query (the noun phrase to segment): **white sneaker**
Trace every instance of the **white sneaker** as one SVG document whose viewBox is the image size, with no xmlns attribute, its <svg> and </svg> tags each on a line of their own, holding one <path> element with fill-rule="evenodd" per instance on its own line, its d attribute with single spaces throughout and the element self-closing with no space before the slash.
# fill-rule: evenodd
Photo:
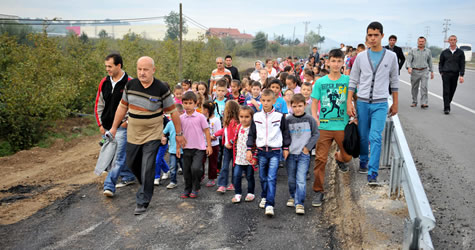
<svg viewBox="0 0 475 250">
<path fill-rule="evenodd" d="M 177 187 L 177 184 L 172 182 L 167 185 L 167 189 L 172 189 Z"/>
<path fill-rule="evenodd" d="M 104 190 L 103 195 L 107 197 L 113 197 L 114 195 L 114 193 L 110 190 Z"/>
<path fill-rule="evenodd" d="M 304 215 L 305 214 L 305 210 L 303 205 L 299 204 L 296 206 L 296 214 Z"/>
<path fill-rule="evenodd" d="M 289 198 L 286 204 L 288 207 L 294 207 L 294 199 L 293 198 Z"/>
<path fill-rule="evenodd" d="M 166 172 L 165 174 L 164 172 L 161 178 L 163 180 L 165 180 L 169 178 L 169 172 Z"/>
<path fill-rule="evenodd" d="M 272 216 L 274 216 L 274 210 L 273 206 L 267 206 L 265 209 L 265 215 Z"/>
<path fill-rule="evenodd" d="M 158 179 L 154 179 L 154 184 L 155 186 L 159 186 L 160 184 L 160 178 L 156 178 Z"/>
<path fill-rule="evenodd" d="M 261 208 L 265 208 L 266 202 L 266 198 L 262 198 L 259 204 L 260 209 Z"/>
</svg>

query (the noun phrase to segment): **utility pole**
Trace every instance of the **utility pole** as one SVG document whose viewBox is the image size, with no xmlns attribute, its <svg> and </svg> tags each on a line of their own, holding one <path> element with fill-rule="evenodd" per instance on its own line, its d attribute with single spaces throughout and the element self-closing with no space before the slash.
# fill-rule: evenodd
<svg viewBox="0 0 475 250">
<path fill-rule="evenodd" d="M 304 44 L 306 43 L 306 39 L 307 33 L 308 24 L 310 24 L 310 22 L 308 21 L 302 23 L 306 24 L 305 25 L 305 29 L 304 38 L 303 40 Z"/>
<path fill-rule="evenodd" d="M 444 35 L 445 33 L 444 38 L 444 48 L 446 48 L 447 37 L 447 33 L 449 29 L 449 26 L 452 24 L 448 23 L 452 20 L 450 19 L 444 19 L 443 30 Z"/>
<path fill-rule="evenodd" d="M 291 55 L 293 59 L 294 56 L 294 48 L 293 44 L 295 40 L 295 27 L 294 25 L 293 36 L 292 40 L 290 44 L 291 48 Z"/>
<path fill-rule="evenodd" d="M 425 31 L 426 45 L 427 49 L 429 47 L 428 38 L 430 35 L 430 26 L 425 26 Z"/>
<path fill-rule="evenodd" d="M 182 40 L 183 26 L 182 9 L 182 3 L 180 3 L 179 8 L 180 19 L 179 34 L 179 81 L 183 80 L 182 79 Z"/>
<path fill-rule="evenodd" d="M 318 33 L 318 35 L 321 39 L 320 30 L 322 29 L 322 25 L 320 23 L 317 27 Z M 318 43 L 317 43 L 320 50 L 320 48 L 321 44 L 320 39 Z"/>
</svg>

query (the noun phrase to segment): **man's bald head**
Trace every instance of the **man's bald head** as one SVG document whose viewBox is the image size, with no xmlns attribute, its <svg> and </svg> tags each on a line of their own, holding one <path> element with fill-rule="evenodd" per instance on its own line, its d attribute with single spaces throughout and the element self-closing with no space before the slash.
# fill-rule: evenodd
<svg viewBox="0 0 475 250">
<path fill-rule="evenodd" d="M 140 80 L 142 84 L 151 84 L 153 81 L 153 76 L 155 72 L 154 60 L 151 57 L 147 56 L 143 56 L 138 59 L 137 64 L 137 76 L 139 80 Z"/>
</svg>

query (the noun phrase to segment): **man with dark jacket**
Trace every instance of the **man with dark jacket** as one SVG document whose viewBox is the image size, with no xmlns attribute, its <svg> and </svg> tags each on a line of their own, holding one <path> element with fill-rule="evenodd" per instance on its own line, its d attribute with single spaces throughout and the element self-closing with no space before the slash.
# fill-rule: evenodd
<svg viewBox="0 0 475 250">
<path fill-rule="evenodd" d="M 112 53 L 105 58 L 105 65 L 108 75 L 101 80 L 98 90 L 95 103 L 95 117 L 101 133 L 103 135 L 109 130 L 111 129 L 116 111 L 122 96 L 124 88 L 127 82 L 132 79 L 122 69 L 123 61 L 121 55 L 116 53 Z M 117 148 L 114 157 L 115 160 L 104 182 L 104 190 L 103 194 L 108 197 L 113 197 L 115 192 L 116 187 L 121 187 L 135 183 L 135 177 L 126 165 L 125 163 L 126 153 L 127 123 L 124 121 L 118 130 L 115 138 L 117 141 Z M 122 177 L 122 182 L 116 185 L 119 175 Z"/>
<path fill-rule="evenodd" d="M 227 55 L 225 58 L 225 68 L 231 71 L 232 79 L 240 80 L 239 72 L 237 68 L 236 67 L 232 65 L 232 57 L 231 55 Z"/>
<path fill-rule="evenodd" d="M 390 37 L 389 35 L 389 43 L 385 48 L 392 51 L 397 54 L 396 55 L 398 60 L 399 69 L 399 73 L 405 61 L 405 57 L 403 52 L 401 48 L 395 45 L 397 41 L 397 37 L 395 35 L 391 35 Z"/>
<path fill-rule="evenodd" d="M 441 75 L 443 82 L 443 90 L 444 112 L 447 116 L 450 112 L 450 104 L 453 98 L 455 91 L 457 87 L 457 81 L 464 84 L 465 57 L 464 52 L 456 46 L 457 41 L 457 37 L 455 35 L 451 35 L 448 39 L 450 46 L 441 53 L 439 63 L 439 71 Z"/>
</svg>

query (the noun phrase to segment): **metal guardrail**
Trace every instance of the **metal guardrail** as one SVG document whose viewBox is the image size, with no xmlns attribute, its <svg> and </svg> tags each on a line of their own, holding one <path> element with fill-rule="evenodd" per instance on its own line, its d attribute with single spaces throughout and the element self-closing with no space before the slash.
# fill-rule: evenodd
<svg viewBox="0 0 475 250">
<path fill-rule="evenodd" d="M 403 245 L 403 249 L 434 249 L 429 233 L 435 226 L 435 219 L 431 208 L 415 165 L 400 122 L 397 115 L 387 119 L 385 128 L 383 134 L 381 157 L 381 165 L 390 166 L 391 168 L 389 196 L 399 198 L 402 185 L 410 217 L 410 220 L 406 221 L 406 231 Z M 388 102 L 389 108 L 392 104 L 392 98 Z"/>
</svg>

